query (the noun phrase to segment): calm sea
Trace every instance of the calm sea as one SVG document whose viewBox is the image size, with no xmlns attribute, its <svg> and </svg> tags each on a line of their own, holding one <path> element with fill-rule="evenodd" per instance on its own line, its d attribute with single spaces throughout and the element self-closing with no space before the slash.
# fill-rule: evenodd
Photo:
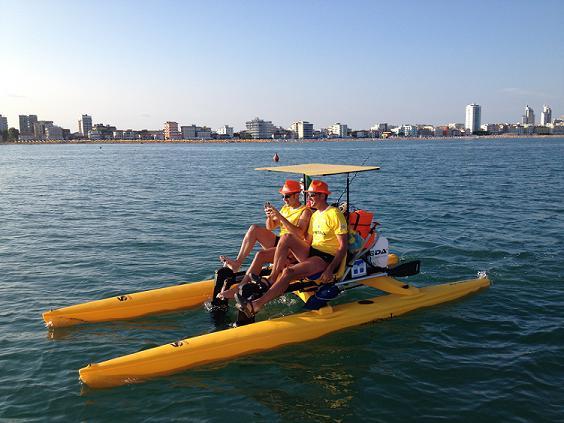
<svg viewBox="0 0 564 423">
<path fill-rule="evenodd" d="M 564 138 L 544 139 L 320 143 L 197 145 L 0 145 L 0 419 L 102 421 L 131 420 L 238 421 L 563 421 L 564 406 Z M 77 327 L 50 333 L 43 325 L 41 311 L 111 296 L 212 277 L 220 254 L 235 255 L 247 225 L 263 220 L 262 203 L 280 201 L 277 191 L 285 175 L 253 171 L 257 167 L 270 165 L 276 151 L 284 164 L 319 162 L 379 165 L 382 171 L 357 175 L 352 186 L 352 204 L 374 211 L 393 249 L 405 259 L 422 259 L 422 273 L 409 281 L 421 285 L 472 278 L 486 271 L 494 286 L 462 300 L 422 310 L 384 322 L 343 331 L 317 340 L 197 369 L 146 383 L 105 390 L 92 390 L 80 385 L 77 370 L 84 365 L 215 330 L 203 308 L 128 321 Z M 290 296 L 267 307 L 261 319 L 299 311 L 300 303 Z M 326 178 L 336 198 L 344 187 L 344 176 Z M 372 292 L 361 288 L 344 299 L 367 297 Z"/>
</svg>

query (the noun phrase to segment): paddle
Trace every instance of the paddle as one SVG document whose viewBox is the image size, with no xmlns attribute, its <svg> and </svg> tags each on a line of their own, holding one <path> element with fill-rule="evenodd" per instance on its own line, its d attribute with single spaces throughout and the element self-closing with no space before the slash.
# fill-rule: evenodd
<svg viewBox="0 0 564 423">
<path fill-rule="evenodd" d="M 325 306 L 328 301 L 332 300 L 346 290 L 362 286 L 362 280 L 359 280 L 360 284 L 348 287 L 340 287 L 355 280 L 351 280 L 346 282 L 342 282 L 335 284 L 328 284 L 320 286 L 314 295 L 309 298 L 304 305 L 304 308 L 311 310 L 317 310 L 322 307 Z M 420 260 L 400 264 L 392 268 L 382 268 L 381 275 L 400 277 L 412 276 L 418 274 L 420 270 Z M 374 275 L 369 275 L 373 277 Z"/>
<path fill-rule="evenodd" d="M 403 263 L 391 268 L 384 268 L 383 273 L 385 273 L 389 276 L 396 277 L 403 277 L 412 276 L 418 274 L 420 270 L 420 264 L 421 264 L 420 260 Z"/>
</svg>

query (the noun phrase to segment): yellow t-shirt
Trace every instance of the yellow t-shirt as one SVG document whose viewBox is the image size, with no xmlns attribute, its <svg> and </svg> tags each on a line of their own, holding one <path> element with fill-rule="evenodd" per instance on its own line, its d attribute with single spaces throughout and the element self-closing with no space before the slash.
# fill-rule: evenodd
<svg viewBox="0 0 564 423">
<path fill-rule="evenodd" d="M 311 246 L 320 251 L 333 255 L 335 255 L 339 247 L 337 235 L 347 234 L 347 223 L 343 214 L 335 207 L 330 206 L 321 213 L 319 210 L 313 213 L 308 230 L 308 234 L 313 235 Z"/>
<path fill-rule="evenodd" d="M 287 205 L 285 205 L 280 209 L 280 213 L 293 225 L 297 226 L 300 218 L 302 214 L 306 207 L 303 205 L 298 208 L 293 208 Z M 280 236 L 289 233 L 285 226 L 280 222 Z"/>
</svg>

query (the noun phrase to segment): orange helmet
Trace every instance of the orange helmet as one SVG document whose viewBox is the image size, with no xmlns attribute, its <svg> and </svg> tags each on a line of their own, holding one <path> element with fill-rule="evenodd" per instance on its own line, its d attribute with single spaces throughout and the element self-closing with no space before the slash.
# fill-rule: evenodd
<svg viewBox="0 0 564 423">
<path fill-rule="evenodd" d="M 301 187 L 299 182 L 294 180 L 286 180 L 284 186 L 278 191 L 282 194 L 289 194 L 298 193 L 302 191 Z"/>
<path fill-rule="evenodd" d="M 328 195 L 332 193 L 329 191 L 327 183 L 324 182 L 320 180 L 313 180 L 310 185 L 308 190 L 305 192 L 311 192 L 322 193 Z"/>
</svg>

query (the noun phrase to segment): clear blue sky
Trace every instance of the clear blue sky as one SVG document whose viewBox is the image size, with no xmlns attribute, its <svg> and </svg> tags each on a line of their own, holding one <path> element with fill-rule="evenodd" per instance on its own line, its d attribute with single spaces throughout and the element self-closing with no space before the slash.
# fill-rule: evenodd
<svg viewBox="0 0 564 423">
<path fill-rule="evenodd" d="M 516 1 L 235 1 L 41 1 L 0 0 L 0 114 L 8 117 L 10 126 L 18 126 L 17 114 L 34 114 L 75 131 L 81 113 L 92 114 L 95 123 L 111 123 L 122 129 L 159 129 L 166 120 L 218 127 L 226 123 L 240 130 L 246 121 L 258 116 L 286 128 L 295 120 L 310 120 L 318 129 L 340 121 L 355 129 L 367 128 L 376 123 L 432 123 L 463 122 L 465 105 L 474 102 L 482 105 L 482 122 L 517 122 L 527 103 L 539 118 L 543 103 L 552 106 L 553 116 L 564 115 L 564 0 Z"/>
</svg>

